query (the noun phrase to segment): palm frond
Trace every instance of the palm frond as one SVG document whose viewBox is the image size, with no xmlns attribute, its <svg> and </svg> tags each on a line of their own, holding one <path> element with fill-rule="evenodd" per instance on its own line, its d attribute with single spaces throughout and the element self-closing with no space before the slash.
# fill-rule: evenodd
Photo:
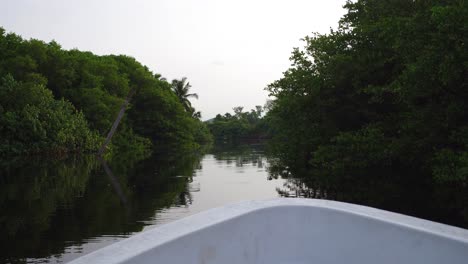
<svg viewBox="0 0 468 264">
<path fill-rule="evenodd" d="M 195 99 L 199 99 L 198 94 L 197 93 L 193 93 L 191 94 L 187 94 L 186 96 L 187 98 L 192 97 L 197 98 Z"/>
</svg>

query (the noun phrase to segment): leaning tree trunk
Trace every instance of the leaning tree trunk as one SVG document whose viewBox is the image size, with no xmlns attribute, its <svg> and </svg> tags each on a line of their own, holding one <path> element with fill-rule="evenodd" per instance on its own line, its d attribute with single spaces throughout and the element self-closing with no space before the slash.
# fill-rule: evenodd
<svg viewBox="0 0 468 264">
<path fill-rule="evenodd" d="M 122 104 L 119 112 L 116 119 L 113 124 L 108 134 L 106 139 L 101 147 L 98 152 L 98 155 L 102 155 L 105 151 L 107 146 L 110 142 L 120 122 L 124 115 L 126 108 L 130 101 L 135 91 L 134 89 L 131 89 L 127 96 L 125 100 Z"/>
</svg>

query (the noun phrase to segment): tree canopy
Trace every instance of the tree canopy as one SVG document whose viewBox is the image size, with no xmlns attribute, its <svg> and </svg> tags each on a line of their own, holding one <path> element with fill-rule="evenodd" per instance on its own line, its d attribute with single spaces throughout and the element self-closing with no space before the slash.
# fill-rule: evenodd
<svg viewBox="0 0 468 264">
<path fill-rule="evenodd" d="M 468 2 L 436 0 L 421 1 L 359 0 L 354 2 L 348 1 L 345 7 L 348 11 L 340 21 L 338 29 L 325 34 L 315 34 L 304 38 L 305 47 L 294 49 L 291 57 L 292 67 L 286 71 L 281 79 L 272 83 L 267 89 L 275 99 L 267 116 L 274 140 L 274 149 L 284 160 L 306 167 L 325 177 L 361 177 L 366 174 L 381 178 L 383 174 L 403 174 L 409 177 L 422 177 L 451 182 L 468 180 L 468 54 L 466 46 L 468 42 Z"/>
<path fill-rule="evenodd" d="M 135 92 L 110 147 L 111 151 L 134 149 L 143 153 L 159 147 L 165 149 L 177 147 L 188 148 L 195 148 L 204 142 L 210 140 L 207 129 L 202 122 L 192 116 L 193 112 L 186 111 L 186 105 L 171 88 L 171 84 L 159 75 L 154 73 L 131 57 L 123 55 L 114 55 L 98 56 L 91 53 L 77 50 L 64 50 L 54 41 L 47 43 L 36 39 L 26 40 L 13 33 L 6 33 L 4 29 L 0 29 L 0 155 L 48 152 L 95 152 L 115 120 L 122 104 L 131 90 Z M 181 88 L 190 88 L 188 83 Z M 186 98 L 194 94 L 185 94 Z"/>
<path fill-rule="evenodd" d="M 213 119 L 206 122 L 216 142 L 221 143 L 237 143 L 241 142 L 246 143 L 254 143 L 266 138 L 267 126 L 262 116 L 263 110 L 263 106 L 257 106 L 248 112 L 244 112 L 244 106 L 233 107 L 234 115 L 227 113 L 223 115 L 219 114 Z"/>
</svg>

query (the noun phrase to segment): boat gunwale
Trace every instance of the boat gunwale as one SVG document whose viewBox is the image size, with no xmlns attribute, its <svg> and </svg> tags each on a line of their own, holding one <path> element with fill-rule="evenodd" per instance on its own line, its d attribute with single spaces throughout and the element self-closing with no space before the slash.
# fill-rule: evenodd
<svg viewBox="0 0 468 264">
<path fill-rule="evenodd" d="M 326 200 L 299 198 L 277 198 L 273 199 L 248 201 L 241 202 L 210 209 L 142 232 L 95 251 L 71 261 L 70 264 L 94 263 L 120 263 L 128 261 L 135 257 L 188 235 L 197 233 L 231 220 L 264 210 L 284 207 L 288 208 L 295 207 L 308 207 L 328 210 L 361 217 L 403 228 L 436 236 L 450 240 L 468 244 L 468 230 L 452 226 L 410 216 L 374 208 L 365 206 L 341 202 Z"/>
</svg>

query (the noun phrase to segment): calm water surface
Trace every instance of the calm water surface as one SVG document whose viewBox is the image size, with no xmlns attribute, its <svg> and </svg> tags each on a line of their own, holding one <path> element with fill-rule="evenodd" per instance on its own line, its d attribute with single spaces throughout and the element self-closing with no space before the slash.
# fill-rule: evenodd
<svg viewBox="0 0 468 264">
<path fill-rule="evenodd" d="M 243 200 L 272 198 L 280 196 L 328 199 L 366 205 L 461 227 L 468 228 L 468 185 L 435 185 L 429 180 L 390 174 L 382 172 L 368 177 L 338 179 L 326 177 L 312 178 L 307 171 L 300 171 L 284 165 L 277 159 L 265 156 L 261 148 L 242 146 L 235 149 L 219 149 L 205 155 L 165 155 L 139 160 L 132 155 L 117 157 L 107 162 L 97 159 L 93 156 L 68 158 L 63 160 L 21 159 L 0 162 L 0 263 L 63 263 L 145 230 L 208 209 Z"/>
<path fill-rule="evenodd" d="M 30 160 L 17 160 L 2 164 L 0 178 L 0 203 L 1 209 L 0 228 L 1 246 L 0 261 L 6 263 L 63 263 L 142 231 L 211 208 L 243 200 L 273 198 L 279 196 L 277 189 L 283 186 L 285 180 L 268 178 L 269 163 L 261 150 L 249 147 L 235 150 L 221 150 L 214 153 L 201 156 L 155 157 L 141 161 L 118 161 L 107 163 L 91 157 L 72 158 L 58 161 Z"/>
</svg>

